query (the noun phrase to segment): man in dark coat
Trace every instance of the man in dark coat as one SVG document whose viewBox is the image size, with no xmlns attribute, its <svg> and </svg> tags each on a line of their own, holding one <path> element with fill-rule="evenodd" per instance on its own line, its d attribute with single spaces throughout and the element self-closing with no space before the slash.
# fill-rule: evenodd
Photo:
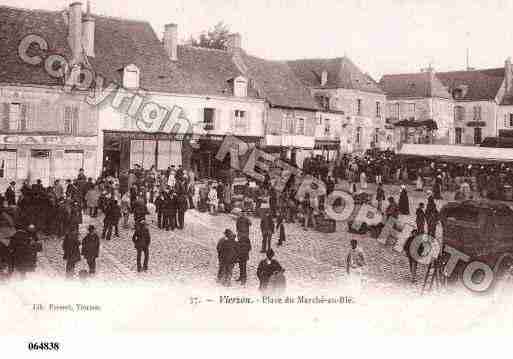
<svg viewBox="0 0 513 359">
<path fill-rule="evenodd" d="M 185 213 L 187 209 L 188 204 L 187 203 L 188 201 L 185 192 L 183 193 L 179 193 L 176 198 L 176 205 L 177 209 L 176 210 L 177 214 L 176 219 L 177 217 L 177 228 L 180 229 L 184 229 L 184 219 Z"/>
<path fill-rule="evenodd" d="M 274 251 L 271 249 L 269 249 L 266 254 L 266 259 L 262 260 L 259 264 L 257 270 L 257 276 L 260 282 L 259 290 L 264 290 L 268 289 L 270 279 L 273 274 L 283 272 L 284 270 L 278 261 L 274 259 Z"/>
<path fill-rule="evenodd" d="M 15 206 L 16 204 L 16 197 L 15 184 L 16 184 L 13 180 L 8 187 L 5 192 L 5 197 L 8 206 Z"/>
<path fill-rule="evenodd" d="M 71 228 L 78 231 L 79 225 L 82 224 L 82 213 L 80 205 L 78 200 L 73 200 L 73 201 L 70 208 L 70 224 Z"/>
<path fill-rule="evenodd" d="M 89 274 L 93 276 L 96 272 L 96 259 L 99 255 L 100 241 L 98 236 L 93 225 L 89 225 L 87 234 L 84 238 L 82 242 L 82 256 L 86 259 L 89 269 Z"/>
<path fill-rule="evenodd" d="M 235 241 L 236 236 L 230 229 L 226 229 L 224 233 L 224 237 L 218 242 L 217 249 L 219 261 L 220 269 L 220 281 L 223 286 L 229 287 L 231 284 L 231 279 L 233 271 L 234 265 L 237 261 L 238 257 L 238 247 Z"/>
<path fill-rule="evenodd" d="M 63 258 L 66 262 L 66 276 L 71 278 L 74 274 L 75 266 L 80 260 L 80 245 L 78 227 L 76 228 L 71 228 L 67 233 L 64 238 L 62 246 L 64 254 Z"/>
<path fill-rule="evenodd" d="M 151 240 L 150 234 L 146 224 L 144 220 L 136 223 L 136 228 L 132 239 L 135 248 L 137 252 L 137 271 L 139 272 L 148 270 L 149 254 L 149 248 Z M 144 261 L 141 266 L 141 258 L 143 253 L 144 255 Z"/>
<path fill-rule="evenodd" d="M 102 238 L 106 238 L 106 240 L 111 240 L 112 232 L 115 228 L 115 236 L 119 238 L 118 225 L 119 221 L 121 217 L 121 209 L 120 207 L 115 199 L 109 200 L 106 208 Z"/>
<path fill-rule="evenodd" d="M 145 220 L 145 216 L 149 213 L 145 203 L 144 203 L 143 199 L 139 198 L 134 202 L 133 210 L 134 220 L 135 223 L 137 223 Z"/>
<path fill-rule="evenodd" d="M 161 191 L 154 202 L 156 214 L 157 214 L 157 220 L 158 228 L 160 229 L 164 228 L 164 210 L 165 200 L 166 200 L 164 195 Z"/>
<path fill-rule="evenodd" d="M 249 253 L 251 250 L 251 243 L 249 237 L 249 227 L 251 226 L 251 222 L 241 211 L 241 215 L 237 218 L 236 225 L 237 234 L 238 242 L 238 259 L 240 274 L 239 278 L 235 281 L 240 281 L 242 286 L 246 284 L 247 278 L 247 262 L 249 259 Z"/>
<path fill-rule="evenodd" d="M 266 253 L 271 247 L 271 239 L 274 232 L 274 224 L 272 216 L 270 213 L 265 213 L 261 220 L 260 226 L 262 235 L 262 244 L 261 253 Z"/>
<path fill-rule="evenodd" d="M 23 276 L 27 273 L 35 270 L 34 257 L 37 263 L 37 252 L 42 250 L 42 247 L 40 243 L 35 243 L 32 239 L 32 234 L 23 229 L 19 229 L 11 238 L 8 246 L 11 260 L 10 266 L 11 265 L 10 271 L 13 272 L 15 271 L 19 273 Z"/>
</svg>

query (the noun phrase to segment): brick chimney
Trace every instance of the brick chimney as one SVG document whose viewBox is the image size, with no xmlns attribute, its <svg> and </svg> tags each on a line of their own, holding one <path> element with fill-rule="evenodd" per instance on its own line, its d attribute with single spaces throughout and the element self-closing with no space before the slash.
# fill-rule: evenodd
<svg viewBox="0 0 513 359">
<path fill-rule="evenodd" d="M 165 25 L 165 29 L 163 39 L 163 44 L 167 54 L 172 61 L 177 61 L 178 59 L 177 49 L 178 43 L 178 38 L 177 25 L 173 23 L 168 23 L 170 24 Z"/>
<path fill-rule="evenodd" d="M 512 87 L 512 83 L 513 77 L 512 68 L 511 57 L 508 57 L 505 61 L 505 88 L 506 92 L 509 92 L 510 91 Z"/>
<path fill-rule="evenodd" d="M 93 57 L 95 56 L 94 52 L 95 30 L 95 19 L 91 14 L 90 7 L 90 3 L 88 0 L 87 5 L 87 11 L 85 15 L 82 20 L 82 42 L 83 46 L 86 56 Z"/>
<path fill-rule="evenodd" d="M 228 39 L 226 44 L 227 50 L 228 52 L 233 53 L 237 52 L 241 50 L 241 43 L 242 39 L 240 33 L 234 33 L 228 35 Z"/>
<path fill-rule="evenodd" d="M 79 2 L 74 2 L 69 5 L 68 20 L 68 43 L 72 51 L 72 55 L 71 64 L 76 64 L 80 63 L 81 59 L 82 51 L 82 4 Z"/>
</svg>

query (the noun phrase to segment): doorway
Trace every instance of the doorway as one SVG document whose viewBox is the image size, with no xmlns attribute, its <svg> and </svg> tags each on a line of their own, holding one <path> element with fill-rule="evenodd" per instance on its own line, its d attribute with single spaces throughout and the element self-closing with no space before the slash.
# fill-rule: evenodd
<svg viewBox="0 0 513 359">
<path fill-rule="evenodd" d="M 32 182 L 36 182 L 39 178 L 45 187 L 49 186 L 50 180 L 50 150 L 32 150 L 31 153 L 29 172 L 29 176 Z"/>
<path fill-rule="evenodd" d="M 120 169 L 120 151 L 116 150 L 105 150 L 104 153 L 103 161 L 104 169 L 103 167 L 104 175 L 109 176 L 118 177 Z"/>
</svg>

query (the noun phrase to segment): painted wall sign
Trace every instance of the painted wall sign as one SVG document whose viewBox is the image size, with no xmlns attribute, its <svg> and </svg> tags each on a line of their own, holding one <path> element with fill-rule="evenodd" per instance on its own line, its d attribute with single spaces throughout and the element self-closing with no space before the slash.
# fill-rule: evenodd
<svg viewBox="0 0 513 359">
<path fill-rule="evenodd" d="M 95 146 L 97 143 L 97 137 L 84 137 L 62 136 L 48 136 L 36 135 L 32 136 L 28 135 L 0 135 L 0 144 L 29 145 L 50 145 L 63 146 L 78 145 Z"/>
</svg>

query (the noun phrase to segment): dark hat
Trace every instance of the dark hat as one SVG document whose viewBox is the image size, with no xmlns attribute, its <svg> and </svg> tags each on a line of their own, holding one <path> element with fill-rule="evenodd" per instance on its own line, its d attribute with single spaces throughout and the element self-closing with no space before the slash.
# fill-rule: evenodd
<svg viewBox="0 0 513 359">
<path fill-rule="evenodd" d="M 10 184 L 10 185 L 14 185 L 17 183 L 15 181 L 11 181 Z"/>
<path fill-rule="evenodd" d="M 224 234 L 227 237 L 231 238 L 235 236 L 233 232 L 229 229 L 225 229 Z"/>
</svg>

